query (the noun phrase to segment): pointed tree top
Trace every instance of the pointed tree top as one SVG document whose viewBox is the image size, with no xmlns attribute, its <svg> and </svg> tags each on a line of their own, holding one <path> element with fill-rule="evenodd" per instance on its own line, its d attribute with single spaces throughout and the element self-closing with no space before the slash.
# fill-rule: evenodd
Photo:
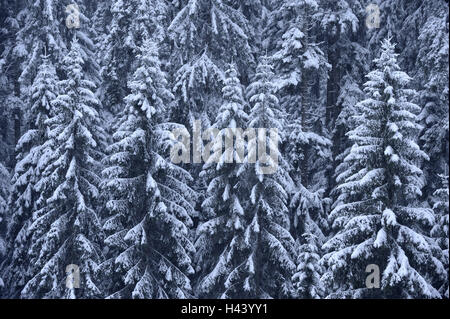
<svg viewBox="0 0 450 319">
<path fill-rule="evenodd" d="M 227 67 L 225 73 L 226 77 L 232 78 L 234 77 L 238 77 L 238 74 L 236 66 L 234 63 L 230 63 L 226 65 L 228 66 Z"/>
<path fill-rule="evenodd" d="M 388 37 L 389 38 L 384 39 L 381 44 L 381 52 L 380 57 L 374 60 L 378 68 L 383 69 L 386 67 L 390 66 L 393 70 L 398 70 L 400 69 L 397 63 L 397 58 L 398 54 L 396 53 L 395 52 L 395 48 L 396 44 L 391 42 L 392 38 Z"/>
</svg>

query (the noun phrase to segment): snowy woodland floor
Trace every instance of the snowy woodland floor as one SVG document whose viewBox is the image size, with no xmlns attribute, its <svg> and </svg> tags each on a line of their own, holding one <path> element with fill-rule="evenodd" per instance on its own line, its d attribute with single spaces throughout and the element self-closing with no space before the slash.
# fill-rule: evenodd
<svg viewBox="0 0 450 319">
<path fill-rule="evenodd" d="M 445 0 L 64 0 L 0 0 L 0 298 L 448 298 L 449 191 L 448 186 L 449 142 L 449 7 Z M 247 150 L 242 154 L 236 144 L 207 163 L 201 155 L 212 131 L 199 136 L 195 130 L 212 128 L 235 134 L 240 129 L 276 130 L 276 135 L 247 136 Z M 269 158 L 248 146 L 266 144 Z M 181 147 L 180 137 L 173 132 L 184 132 L 187 142 Z M 188 160 L 174 160 L 181 152 Z"/>
</svg>

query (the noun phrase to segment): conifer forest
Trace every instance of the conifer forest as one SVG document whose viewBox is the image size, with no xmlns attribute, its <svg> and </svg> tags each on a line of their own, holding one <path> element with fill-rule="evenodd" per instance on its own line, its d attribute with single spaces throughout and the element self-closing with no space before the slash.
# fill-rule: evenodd
<svg viewBox="0 0 450 319">
<path fill-rule="evenodd" d="M 0 0 L 0 299 L 286 299 L 449 299 L 449 2 L 442 0 Z"/>
</svg>

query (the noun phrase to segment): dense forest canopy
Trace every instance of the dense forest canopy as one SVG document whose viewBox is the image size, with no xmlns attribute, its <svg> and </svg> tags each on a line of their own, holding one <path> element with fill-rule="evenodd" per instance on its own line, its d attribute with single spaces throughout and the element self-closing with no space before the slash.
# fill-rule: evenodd
<svg viewBox="0 0 450 319">
<path fill-rule="evenodd" d="M 0 298 L 431 298 L 448 298 L 449 156 L 449 6 L 445 0 L 19 0 L 0 0 Z M 188 160 L 175 161 L 174 146 L 188 155 Z M 229 147 L 222 152 L 222 138 Z"/>
</svg>

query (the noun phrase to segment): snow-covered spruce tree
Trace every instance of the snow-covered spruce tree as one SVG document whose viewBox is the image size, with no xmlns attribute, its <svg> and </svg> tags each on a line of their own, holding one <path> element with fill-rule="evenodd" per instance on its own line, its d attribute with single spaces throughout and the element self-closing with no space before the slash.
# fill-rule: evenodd
<svg viewBox="0 0 450 319">
<path fill-rule="evenodd" d="M 369 52 L 366 48 L 367 36 L 370 31 L 366 24 L 367 14 L 365 1 L 355 0 L 332 1 L 318 0 L 319 8 L 314 19 L 320 23 L 320 29 L 316 31 L 317 42 L 321 42 L 326 59 L 330 66 L 327 76 L 322 80 L 327 82 L 321 97 L 326 99 L 326 110 L 321 118 L 330 134 L 332 158 L 332 165 L 327 165 L 326 176 L 328 187 L 326 196 L 332 195 L 335 184 L 334 174 L 338 165 L 342 163 L 342 155 L 348 148 L 348 138 L 344 135 L 350 130 L 347 124 L 347 117 L 348 110 L 344 110 L 350 101 L 353 107 L 355 103 L 351 102 L 358 90 L 358 85 L 364 83 L 364 77 L 369 71 Z"/>
<path fill-rule="evenodd" d="M 14 166 L 14 148 L 20 136 L 15 136 L 15 134 L 11 134 L 14 128 L 19 128 L 19 123 L 20 119 L 14 116 L 16 111 L 22 108 L 22 101 L 17 98 L 20 92 L 20 85 L 16 80 L 20 74 L 20 60 L 12 53 L 15 46 L 15 35 L 19 29 L 19 26 L 16 18 L 17 14 L 17 10 L 22 7 L 15 2 L 3 1 L 0 4 L 0 150 L 0 161 L 9 166 Z"/>
<path fill-rule="evenodd" d="M 254 54 L 256 54 L 262 50 L 263 46 L 264 34 L 263 30 L 267 24 L 268 19 L 270 11 L 266 0 L 232 0 L 227 2 L 233 7 L 236 8 L 245 16 L 248 21 L 249 25 L 249 44 L 251 47 Z M 251 71 L 249 70 L 241 70 L 244 71 Z"/>
<path fill-rule="evenodd" d="M 209 162 L 204 165 L 201 177 L 205 178 L 208 185 L 206 197 L 202 205 L 205 222 L 200 225 L 197 231 L 197 239 L 196 244 L 197 256 L 196 261 L 200 280 L 197 291 L 200 297 L 218 298 L 222 296 L 227 289 L 225 282 L 232 272 L 244 261 L 241 257 L 248 255 L 250 246 L 244 242 L 244 232 L 247 222 L 243 207 L 248 198 L 243 197 L 247 190 L 238 173 L 239 168 L 244 159 L 239 157 L 244 154 L 239 153 L 233 140 L 236 135 L 236 142 L 246 128 L 248 117 L 244 110 L 244 101 L 242 89 L 235 66 L 231 65 L 226 72 L 225 84 L 222 90 L 224 102 L 220 108 L 215 121 L 212 127 L 221 131 L 220 142 L 218 148 L 222 148 L 222 141 L 224 137 L 233 143 L 232 147 L 225 145 L 225 152 L 221 153 L 219 158 L 213 154 Z"/>
<path fill-rule="evenodd" d="M 0 61 L 1 66 L 4 62 L 7 67 L 3 70 L 10 79 L 12 85 L 6 100 L 14 115 L 14 144 L 16 144 L 23 133 L 23 129 L 27 120 L 24 116 L 28 111 L 28 104 L 30 100 L 30 89 L 40 66 L 40 56 L 47 53 L 56 70 L 59 77 L 63 74 L 62 59 L 67 53 L 67 47 L 73 34 L 77 34 L 80 39 L 83 55 L 86 62 L 84 68 L 93 78 L 97 72 L 97 66 L 92 53 L 93 45 L 89 37 L 90 36 L 88 19 L 84 15 L 83 0 L 79 0 L 78 11 L 81 23 L 79 28 L 68 28 L 65 22 L 69 14 L 66 10 L 73 1 L 67 0 L 25 0 L 23 1 L 16 1 L 11 6 L 17 10 L 13 17 L 8 17 L 8 36 L 7 47 L 2 54 L 3 63 Z M 12 157 L 12 167 L 16 162 Z M 10 38 L 15 38 L 11 42 Z M 2 35 L 4 30 L 2 27 Z"/>
<path fill-rule="evenodd" d="M 281 106 L 295 118 L 301 119 L 304 131 L 309 130 L 306 126 L 311 124 L 309 120 L 310 114 L 316 112 L 317 106 L 312 108 L 314 100 L 312 89 L 320 73 L 326 71 L 329 66 L 323 52 L 315 42 L 315 37 L 311 31 L 313 21 L 312 16 L 317 13 L 318 5 L 316 1 L 294 0 L 284 1 L 279 1 L 271 14 L 269 24 L 267 28 L 268 37 L 267 41 L 269 50 L 274 53 L 273 58 L 277 73 L 279 79 L 276 84 L 280 91 L 281 99 Z"/>
<path fill-rule="evenodd" d="M 283 97 L 281 100 L 282 107 L 298 118 L 302 118 L 303 126 L 306 126 L 308 112 L 313 112 L 312 108 L 313 97 L 311 91 L 318 74 L 327 70 L 329 66 L 326 60 L 325 55 L 316 43 L 311 31 L 313 21 L 312 16 L 317 13 L 318 5 L 316 1 L 294 0 L 281 1 L 271 14 L 270 21 L 267 31 L 269 35 L 268 41 L 270 50 L 274 52 L 273 58 L 279 79 L 276 83 Z"/>
<path fill-rule="evenodd" d="M 284 143 L 282 147 L 285 152 L 290 174 L 296 185 L 290 205 L 293 228 L 291 232 L 294 238 L 302 244 L 306 244 L 303 240 L 303 235 L 307 229 L 317 237 L 317 252 L 325 239 L 323 232 L 327 229 L 324 193 L 327 187 L 326 180 L 323 176 L 325 169 L 331 158 L 330 148 L 331 142 L 314 123 L 319 117 L 320 112 L 316 103 L 312 103 L 313 95 L 311 91 L 313 85 L 320 73 L 326 70 L 328 66 L 324 54 L 315 42 L 311 34 L 312 14 L 317 13 L 318 5 L 315 1 L 296 0 L 298 1 L 282 1 L 278 3 L 271 15 L 271 22 L 268 28 L 270 34 L 269 41 L 271 49 L 275 51 L 273 57 L 279 79 L 276 83 L 282 98 L 280 102 L 282 109 L 287 113 Z"/>
<path fill-rule="evenodd" d="M 333 204 L 334 207 L 344 203 L 342 202 L 346 199 L 340 196 L 339 186 L 336 182 L 337 177 L 348 170 L 351 163 L 343 160 L 350 154 L 353 143 L 347 134 L 349 132 L 355 129 L 359 125 L 355 119 L 355 115 L 357 115 L 357 103 L 365 98 L 364 92 L 359 86 L 353 77 L 350 75 L 343 80 L 344 83 L 340 90 L 341 92 L 338 98 L 338 104 L 340 105 L 341 111 L 336 121 L 336 125 L 334 130 L 333 151 L 333 156 L 335 167 L 333 176 L 332 187 L 329 194 L 330 200 Z M 330 237 L 334 235 L 336 230 L 329 226 L 329 231 L 328 236 Z M 335 141 L 340 141 L 338 146 Z"/>
<path fill-rule="evenodd" d="M 440 179 L 439 175 L 444 174 L 449 165 L 449 62 L 449 16 L 448 5 L 440 1 L 432 1 L 424 11 L 431 11 L 432 13 L 420 30 L 420 34 L 418 38 L 419 46 L 415 72 L 415 76 L 418 86 L 420 101 L 423 106 L 422 112 L 419 116 L 423 129 L 421 135 L 421 147 L 430 156 L 430 161 L 424 163 L 423 168 L 427 182 L 423 192 L 425 196 L 431 199 L 435 190 L 440 187 Z"/>
<path fill-rule="evenodd" d="M 417 38 L 421 23 L 427 20 L 425 16 L 427 3 L 435 3 L 441 1 L 443 6 L 444 1 L 440 0 L 434 1 L 424 1 L 386 0 L 374 3 L 378 6 L 380 14 L 380 23 L 378 28 L 374 28 L 368 32 L 368 46 L 373 58 L 379 56 L 380 50 L 379 43 L 389 36 L 397 43 L 397 48 L 401 53 L 398 58 L 400 65 L 408 72 L 412 70 L 414 63 L 413 56 L 418 53 Z"/>
<path fill-rule="evenodd" d="M 59 83 L 62 93 L 52 102 L 53 116 L 44 122 L 49 126 L 48 140 L 39 163 L 45 168 L 35 187 L 41 194 L 42 207 L 33 212 L 32 224 L 27 228 L 31 235 L 30 257 L 27 272 L 31 277 L 21 292 L 22 298 L 90 298 L 101 297 L 102 293 L 97 286 L 97 277 L 98 265 L 102 260 L 102 253 L 101 249 L 102 239 L 101 223 L 97 214 L 97 199 L 99 195 L 100 174 L 103 140 L 103 131 L 100 126 L 100 119 L 97 111 L 100 105 L 93 92 L 95 85 L 86 79 L 82 69 L 83 61 L 76 37 L 72 42 L 70 52 L 64 59 L 67 78 Z M 66 282 L 67 276 L 66 271 L 70 271 L 69 265 L 74 265 L 72 270 L 80 269 L 80 289 L 75 289 L 77 283 Z"/>
<path fill-rule="evenodd" d="M 325 289 L 320 279 L 323 272 L 321 265 L 319 264 L 320 256 L 318 249 L 320 246 L 317 241 L 317 237 L 311 233 L 306 233 L 302 236 L 304 244 L 302 244 L 298 241 L 296 242 L 297 248 L 297 268 L 295 273 L 292 278 L 293 283 L 297 298 L 304 299 L 319 299 L 323 297 L 325 293 Z"/>
<path fill-rule="evenodd" d="M 356 103 L 364 99 L 364 93 L 361 89 L 358 84 L 361 77 L 354 74 L 349 74 L 343 77 L 339 95 L 337 101 L 337 106 L 340 110 L 339 114 L 337 117 L 333 131 L 333 143 L 332 148 L 334 163 L 334 176 L 339 175 L 345 168 L 346 170 L 344 160 L 351 150 L 352 142 L 346 134 L 355 128 L 356 124 L 353 116 L 356 115 Z M 331 196 L 334 196 L 336 184 L 334 180 L 330 186 L 332 187 Z"/>
<path fill-rule="evenodd" d="M 134 18 L 132 19 L 130 28 L 137 36 L 138 41 L 135 45 L 141 45 L 143 41 L 145 41 L 147 31 L 156 42 L 165 47 L 166 45 L 163 41 L 167 39 L 168 33 L 167 28 L 169 23 L 167 15 L 168 15 L 169 5 L 163 0 L 136 0 L 136 9 L 134 13 Z M 165 52 L 161 52 L 158 54 L 162 54 Z"/>
<path fill-rule="evenodd" d="M 347 170 L 349 166 L 349 163 L 343 160 L 350 154 L 352 146 L 352 142 L 347 134 L 350 131 L 356 128 L 357 124 L 354 117 L 357 113 L 356 107 L 357 103 L 365 98 L 364 93 L 357 83 L 360 83 L 359 79 L 363 78 L 356 74 L 349 74 L 343 77 L 339 96 L 337 102 L 340 112 L 336 120 L 333 132 L 333 143 L 332 148 L 334 164 L 333 168 L 332 180 L 330 184 L 329 197 L 334 206 L 338 206 L 339 196 L 339 191 L 336 184 L 336 177 Z"/>
<path fill-rule="evenodd" d="M 7 251 L 7 244 L 5 240 L 7 222 L 6 218 L 7 218 L 8 209 L 7 200 L 9 195 L 10 185 L 10 178 L 8 170 L 0 162 L 0 260 L 4 260 L 0 264 L 0 271 L 5 258 Z M 0 298 L 4 297 L 3 290 L 5 287 L 2 273 L 0 272 Z"/>
<path fill-rule="evenodd" d="M 367 62 L 367 58 L 361 55 L 364 51 L 366 30 L 369 30 L 365 24 L 366 14 L 364 1 L 358 0 L 328 1 L 326 0 L 317 0 L 319 7 L 315 17 L 320 23 L 320 28 L 317 36 L 319 40 L 325 41 L 323 46 L 327 62 L 331 65 L 328 71 L 328 75 L 326 93 L 326 107 L 325 121 L 326 125 L 331 131 L 340 112 L 340 108 L 337 102 L 342 84 L 343 77 L 348 73 L 353 76 L 357 73 L 364 71 L 364 67 Z"/>
<path fill-rule="evenodd" d="M 126 98 L 126 109 L 121 117 L 117 132 L 113 136 L 114 142 L 109 148 L 108 166 L 104 171 L 105 176 L 104 189 L 110 196 L 110 201 L 106 204 L 111 215 L 102 226 L 107 235 L 105 242 L 109 248 L 108 259 L 104 265 L 104 272 L 111 284 L 107 290 L 109 298 L 183 298 L 192 297 L 192 290 L 189 276 L 195 272 L 191 264 L 195 249 L 188 236 L 188 230 L 193 224 L 191 217 L 194 213 L 193 203 L 197 196 L 186 184 L 191 178 L 187 172 L 173 164 L 165 155 L 167 148 L 168 136 L 165 131 L 168 127 L 165 121 L 167 105 L 174 97 L 167 88 L 167 82 L 159 61 L 157 45 L 151 40 L 145 40 L 137 59 L 138 67 L 128 85 L 131 92 Z"/>
<path fill-rule="evenodd" d="M 238 4 L 223 0 L 185 0 L 174 2 L 175 15 L 168 29 L 168 33 L 173 44 L 171 57 L 167 66 L 170 76 L 170 83 L 175 96 L 173 106 L 170 110 L 170 120 L 192 129 L 196 121 L 200 121 L 203 127 L 211 127 L 219 109 L 223 102 L 221 92 L 225 76 L 224 72 L 229 63 L 235 63 L 243 85 L 248 85 L 248 71 L 253 65 L 254 60 L 249 42 L 251 35 L 249 22 L 238 8 Z M 194 178 L 193 188 L 203 194 L 206 187 L 204 179 L 197 177 L 202 169 L 201 165 L 190 165 L 189 171 Z M 192 147 L 203 148 L 203 140 L 194 134 Z"/>
<path fill-rule="evenodd" d="M 435 200 L 433 208 L 435 212 L 436 218 L 436 222 L 431 231 L 432 236 L 437 239 L 439 247 L 443 250 L 442 261 L 448 275 L 449 265 L 449 195 L 448 176 L 441 175 L 442 184 L 440 188 L 434 192 Z M 442 296 L 446 298 L 449 298 L 448 278 L 444 278 L 442 285 L 439 289 Z"/>
<path fill-rule="evenodd" d="M 135 1 L 125 1 L 119 0 L 117 1 L 108 1 L 108 9 L 104 14 L 106 22 L 109 22 L 107 29 L 99 40 L 100 45 L 98 53 L 102 58 L 102 66 L 101 70 L 102 82 L 100 89 L 103 104 L 110 112 L 115 113 L 122 108 L 124 98 L 128 92 L 126 85 L 130 75 L 132 62 L 130 58 L 130 53 L 136 53 L 136 42 L 134 38 L 135 34 L 130 31 L 131 22 L 133 18 L 132 16 L 135 11 Z"/>
<path fill-rule="evenodd" d="M 99 40 L 101 44 L 99 52 L 102 62 L 102 74 L 103 82 L 100 89 L 103 97 L 103 103 L 108 110 L 116 113 L 123 108 L 123 100 L 129 93 L 127 83 L 136 68 L 134 60 L 134 56 L 139 53 L 139 48 L 142 43 L 144 38 L 144 34 L 154 34 L 160 41 L 164 35 L 162 22 L 166 8 L 164 1 L 160 0 L 130 0 L 126 1 L 120 0 L 110 0 L 108 11 L 103 14 L 108 23 L 106 33 Z"/>
<path fill-rule="evenodd" d="M 98 45 L 94 41 L 97 37 L 97 33 L 94 27 L 93 19 L 97 18 L 93 14 L 93 8 L 98 5 L 97 2 L 93 2 L 89 0 L 78 0 L 77 3 L 78 8 L 76 13 L 79 17 L 80 22 L 78 28 L 71 28 L 69 32 L 64 32 L 66 42 L 68 47 L 72 38 L 75 36 L 79 42 L 80 54 L 84 62 L 83 67 L 83 72 L 87 80 L 92 81 L 97 87 L 102 83 L 101 74 L 100 75 L 101 69 L 100 63 L 98 63 L 97 56 Z M 67 26 L 68 20 L 70 20 L 70 5 L 73 5 L 73 2 L 69 1 L 65 4 L 65 8 L 64 10 L 65 14 L 64 18 Z M 62 60 L 59 60 L 59 68 Z"/>
<path fill-rule="evenodd" d="M 317 121 L 322 111 L 313 100 L 312 87 L 319 77 L 328 67 L 324 54 L 317 44 L 311 33 L 312 15 L 318 12 L 318 4 L 314 1 L 296 0 L 298 1 L 281 1 L 273 12 L 271 18 L 271 22 L 268 29 L 270 34 L 271 49 L 275 51 L 273 57 L 279 79 L 277 84 L 281 98 L 281 106 L 289 115 L 286 120 L 287 128 L 284 148 L 288 154 L 286 158 L 290 166 L 291 175 L 296 183 L 309 190 L 317 196 L 321 196 L 327 186 L 323 177 L 324 168 L 330 161 L 330 150 L 331 143 L 325 135 Z M 323 203 L 319 202 L 319 211 Z"/>
<path fill-rule="evenodd" d="M 311 265 L 319 260 L 322 253 L 321 247 L 326 241 L 329 228 L 326 214 L 326 210 L 329 205 L 329 200 L 324 200 L 324 189 L 320 189 L 314 192 L 309 191 L 300 182 L 295 186 L 295 191 L 290 202 L 290 206 L 292 213 L 291 217 L 292 223 L 291 233 L 296 241 L 297 247 L 297 251 L 307 249 L 306 253 L 316 253 L 319 257 L 317 260 L 312 258 L 309 262 Z M 319 292 L 324 290 L 318 287 L 317 295 L 310 295 L 305 291 L 298 291 L 299 295 L 304 295 L 304 298 L 315 298 L 321 295 Z M 321 275 L 322 268 L 319 264 L 314 264 L 314 269 Z M 307 281 L 310 279 L 304 279 Z"/>
<path fill-rule="evenodd" d="M 16 35 L 15 47 L 10 58 L 21 60 L 21 72 L 17 82 L 22 84 L 25 91 L 29 85 L 31 85 L 39 68 L 40 56 L 45 53 L 44 50 L 51 56 L 52 62 L 62 61 L 62 59 L 67 50 L 62 30 L 67 27 L 59 21 L 64 21 L 64 7 L 63 2 L 57 2 L 53 0 L 48 1 L 40 0 L 37 1 L 27 0 L 26 4 L 17 16 L 17 22 L 20 27 Z M 27 96 L 27 92 L 21 92 Z"/>
<path fill-rule="evenodd" d="M 333 2 L 324 0 L 319 3 L 323 9 L 321 10 L 322 26 L 326 31 L 324 35 L 327 42 L 327 60 L 331 64 L 331 68 L 327 83 L 327 111 L 326 122 L 332 133 L 332 144 L 331 148 L 333 164 L 327 175 L 329 180 L 327 194 L 336 205 L 339 194 L 336 183 L 336 177 L 348 169 L 348 163 L 343 161 L 351 151 L 352 142 L 346 134 L 357 126 L 354 119 L 357 102 L 364 99 L 364 93 L 358 85 L 364 82 L 365 75 L 369 72 L 370 66 L 367 62 L 370 53 L 366 48 L 366 24 L 363 4 L 360 0 Z"/>
<path fill-rule="evenodd" d="M 239 255 L 239 263 L 227 277 L 225 283 L 226 289 L 221 298 L 281 298 L 293 296 L 293 290 L 291 279 L 295 269 L 294 257 L 295 253 L 295 243 L 288 230 L 290 225 L 288 214 L 287 201 L 292 182 L 286 170 L 286 165 L 278 149 L 279 136 L 270 136 L 267 131 L 248 139 L 249 145 L 257 145 L 265 151 L 266 146 L 270 150 L 271 158 L 267 155 L 256 158 L 255 150 L 250 149 L 236 174 L 240 180 L 238 185 L 243 199 L 249 197 L 250 201 L 242 202 L 244 227 L 243 241 L 239 243 L 243 250 Z M 247 93 L 253 106 L 249 118 L 247 127 L 256 129 L 261 128 L 277 130 L 281 132 L 283 128 L 280 120 L 283 116 L 277 98 L 274 94 L 276 88 L 273 82 L 274 75 L 271 66 L 267 57 L 263 57 L 256 71 L 255 79 L 250 85 Z M 251 163 L 256 160 L 255 164 Z"/>
<path fill-rule="evenodd" d="M 330 140 L 312 132 L 303 132 L 301 122 L 297 119 L 292 119 L 292 123 L 288 126 L 289 134 L 286 140 L 285 148 L 289 162 L 289 173 L 295 184 L 289 206 L 292 211 L 292 235 L 303 243 L 301 237 L 308 228 L 317 238 L 317 242 L 323 245 L 328 227 L 326 212 L 329 202 L 325 195 L 326 187 L 326 182 L 316 180 L 308 182 L 302 179 L 307 174 L 302 174 L 302 170 L 309 169 L 302 164 L 305 158 L 304 152 L 314 151 L 309 154 L 314 156 L 315 160 L 310 157 L 308 161 L 313 167 L 313 162 L 322 162 L 330 156 L 329 152 Z"/>
<path fill-rule="evenodd" d="M 203 124 L 208 127 L 215 117 L 216 111 L 221 104 L 221 96 L 220 92 L 223 86 L 224 73 L 227 63 L 235 63 L 238 69 L 247 70 L 248 66 L 252 65 L 253 59 L 251 49 L 248 40 L 250 34 L 248 22 L 244 15 L 238 10 L 223 0 L 188 0 L 178 3 L 182 6 L 169 26 L 169 33 L 175 44 L 171 61 L 174 68 L 175 77 L 173 83 L 177 98 L 177 106 L 173 113 L 173 119 L 187 126 L 192 125 L 193 119 L 202 120 Z"/>
<path fill-rule="evenodd" d="M 13 147 L 17 144 L 23 132 L 23 128 L 26 120 L 24 116 L 29 108 L 27 107 L 30 97 L 30 88 L 38 71 L 40 63 L 40 56 L 45 53 L 44 48 L 51 56 L 54 62 L 60 60 L 65 49 L 65 45 L 61 33 L 61 29 L 65 27 L 64 24 L 58 22 L 57 13 L 64 13 L 61 4 L 54 1 L 48 1 L 40 0 L 36 1 L 28 0 L 24 1 L 16 1 L 10 6 L 15 10 L 10 12 L 15 16 L 8 17 L 6 20 L 8 24 L 6 28 L 8 31 L 5 50 L 2 53 L 2 61 L 0 64 L 5 64 L 1 71 L 10 79 L 11 83 L 6 99 L 1 102 L 6 103 L 14 118 L 12 126 L 14 130 Z M 11 155 L 11 166 L 15 166 L 15 158 Z M 4 30 L 2 27 L 2 35 Z"/>
<path fill-rule="evenodd" d="M 26 117 L 29 123 L 29 128 L 20 139 L 16 147 L 16 163 L 12 179 L 12 188 L 9 203 L 11 214 L 8 227 L 7 240 L 11 248 L 7 257 L 6 272 L 5 278 L 8 280 L 7 284 L 11 293 L 11 297 L 18 297 L 30 275 L 27 271 L 29 265 L 29 257 L 30 233 L 28 229 L 32 220 L 33 212 L 39 207 L 38 200 L 41 195 L 35 184 L 40 180 L 42 169 L 42 158 L 48 137 L 47 127 L 45 122 L 52 114 L 51 102 L 55 99 L 58 93 L 58 80 L 55 69 L 48 56 L 42 56 L 40 66 L 30 91 L 31 98 L 30 102 L 31 106 Z"/>
<path fill-rule="evenodd" d="M 397 298 L 437 298 L 441 295 L 431 284 L 433 279 L 445 277 L 445 271 L 439 259 L 440 249 L 432 238 L 428 237 L 428 230 L 434 222 L 433 212 L 429 209 L 420 207 L 418 201 L 423 183 L 421 179 L 423 173 L 417 166 L 421 160 L 427 159 L 427 155 L 419 149 L 415 141 L 420 129 L 415 117 L 421 108 L 409 101 L 409 95 L 415 92 L 404 88 L 411 78 L 399 68 L 393 44 L 387 39 L 382 42 L 381 56 L 374 60 L 377 68 L 368 74 L 368 80 L 365 84 L 366 99 L 357 104 L 356 127 L 349 135 L 354 144 L 349 155 L 344 159 L 349 168 L 337 177 L 340 196 L 330 216 L 337 233 L 323 246 L 328 252 L 322 260 L 328 271 L 323 278 L 331 290 L 329 297 L 334 298 L 347 297 L 351 298 L 372 297 Z M 366 285 L 366 267 L 372 263 L 380 268 L 380 289 L 369 289 Z"/>
<path fill-rule="evenodd" d="M 19 76 L 17 80 L 22 86 L 22 96 L 28 99 L 29 95 L 28 88 L 33 82 L 39 68 L 41 55 L 47 53 L 58 72 L 62 71 L 63 66 L 62 62 L 63 58 L 67 52 L 67 47 L 73 34 L 77 34 L 81 42 L 81 50 L 83 58 L 87 61 L 84 69 L 94 77 L 96 70 L 96 63 L 92 51 L 94 47 L 90 39 L 89 20 L 85 14 L 84 0 L 77 1 L 81 4 L 76 6 L 77 10 L 76 14 L 79 18 L 80 22 L 79 28 L 68 28 L 66 24 L 66 19 L 70 13 L 67 6 L 73 3 L 67 0 L 58 1 L 52 0 L 26 0 L 24 5 L 17 15 L 16 22 L 18 25 L 18 30 L 15 35 L 16 39 L 15 46 L 8 56 L 8 63 L 17 60 L 21 63 Z"/>
<path fill-rule="evenodd" d="M 103 41 L 107 36 L 112 18 L 111 11 L 111 0 L 99 0 L 95 2 L 95 7 L 94 11 L 92 15 L 91 24 L 95 34 L 94 42 L 96 43 L 97 49 L 96 51 L 97 61 L 101 61 L 104 53 Z"/>
</svg>

